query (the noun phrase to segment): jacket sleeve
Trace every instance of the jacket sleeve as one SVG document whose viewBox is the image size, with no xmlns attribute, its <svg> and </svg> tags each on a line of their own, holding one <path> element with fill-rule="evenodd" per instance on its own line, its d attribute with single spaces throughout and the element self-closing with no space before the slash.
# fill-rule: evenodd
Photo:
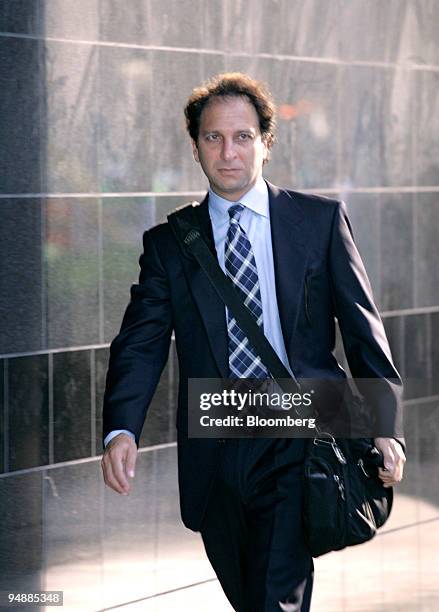
<svg viewBox="0 0 439 612">
<path fill-rule="evenodd" d="M 151 231 L 145 231 L 143 238 L 144 251 L 140 258 L 141 271 L 138 284 L 131 286 L 131 299 L 124 315 L 120 331 L 111 344 L 109 365 L 107 373 L 103 409 L 103 438 L 114 429 L 125 429 L 134 433 L 137 446 L 148 408 L 168 357 L 172 330 L 172 316 L 168 278 L 162 263 Z"/>
<path fill-rule="evenodd" d="M 331 234 L 329 263 L 334 306 L 348 363 L 356 385 L 365 398 L 368 405 L 372 406 L 375 423 L 375 436 L 394 437 L 404 446 L 402 435 L 402 384 L 399 374 L 394 365 L 382 321 L 373 300 L 372 291 L 362 260 L 354 242 L 344 202 L 339 202 L 335 210 Z M 375 384 L 360 379 L 378 379 Z"/>
</svg>

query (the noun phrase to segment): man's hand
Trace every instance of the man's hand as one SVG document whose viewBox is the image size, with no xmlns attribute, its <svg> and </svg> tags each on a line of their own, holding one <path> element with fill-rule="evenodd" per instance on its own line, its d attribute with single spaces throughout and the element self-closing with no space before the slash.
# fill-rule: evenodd
<svg viewBox="0 0 439 612">
<path fill-rule="evenodd" d="M 116 436 L 110 441 L 105 450 L 101 463 L 105 484 L 122 495 L 128 495 L 130 491 L 130 484 L 127 478 L 134 478 L 137 453 L 137 447 L 135 441 L 128 435 L 121 433 Z"/>
<path fill-rule="evenodd" d="M 394 485 L 402 480 L 404 466 L 406 459 L 402 446 L 394 438 L 374 438 L 375 445 L 384 457 L 384 469 L 379 467 L 379 476 L 386 488 Z"/>
</svg>

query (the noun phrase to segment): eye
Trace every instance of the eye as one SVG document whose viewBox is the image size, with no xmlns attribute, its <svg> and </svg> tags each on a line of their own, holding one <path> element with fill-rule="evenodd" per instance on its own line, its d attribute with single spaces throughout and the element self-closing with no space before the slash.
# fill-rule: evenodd
<svg viewBox="0 0 439 612">
<path fill-rule="evenodd" d="M 247 141 L 252 139 L 252 135 L 250 133 L 246 132 L 241 132 L 238 137 L 239 140 L 242 141 Z"/>
<path fill-rule="evenodd" d="M 219 135 L 214 133 L 210 134 L 207 134 L 206 137 L 205 137 L 208 142 L 215 142 L 219 140 Z"/>
</svg>

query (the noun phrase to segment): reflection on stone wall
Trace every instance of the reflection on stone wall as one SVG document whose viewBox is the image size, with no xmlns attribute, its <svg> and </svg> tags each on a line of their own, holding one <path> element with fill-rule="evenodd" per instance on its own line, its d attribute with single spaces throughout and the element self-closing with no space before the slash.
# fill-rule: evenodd
<svg viewBox="0 0 439 612">
<path fill-rule="evenodd" d="M 279 105 L 278 136 L 265 177 L 280 185 L 339 196 L 347 202 L 356 240 L 365 262 L 399 370 L 408 379 L 406 417 L 409 464 L 399 495 L 412 500 L 413 522 L 419 521 L 426 504 L 439 517 L 436 434 L 439 354 L 434 340 L 439 332 L 438 224 L 439 218 L 439 50 L 437 32 L 439 5 L 433 0 L 246 0 L 133 0 L 129 5 L 111 0 L 43 1 L 3 0 L 0 4 L 0 157 L 3 175 L 0 184 L 0 473 L 1 500 L 6 500 L 0 550 L 3 588 L 58 588 L 68 574 L 76 578 L 64 587 L 79 608 L 92 595 L 95 609 L 137 597 L 211 576 L 197 539 L 179 526 L 173 448 L 142 453 L 142 474 L 129 514 L 138 528 L 133 532 L 119 502 L 103 489 L 96 460 L 86 461 L 101 454 L 101 407 L 109 343 L 117 331 L 129 296 L 129 285 L 137 279 L 142 231 L 165 218 L 167 212 L 186 200 L 200 198 L 207 183 L 193 160 L 181 110 L 192 86 L 222 70 L 243 70 L 267 82 Z M 140 442 L 143 448 L 175 441 L 176 356 L 173 345 Z M 140 534 L 132 570 L 136 576 L 149 575 L 133 587 L 126 566 L 124 541 Z M 122 593 L 114 586 L 116 576 L 132 585 Z M 172 584 L 168 581 L 170 568 L 179 575 Z M 25 549 L 16 543 L 33 542 Z"/>
</svg>

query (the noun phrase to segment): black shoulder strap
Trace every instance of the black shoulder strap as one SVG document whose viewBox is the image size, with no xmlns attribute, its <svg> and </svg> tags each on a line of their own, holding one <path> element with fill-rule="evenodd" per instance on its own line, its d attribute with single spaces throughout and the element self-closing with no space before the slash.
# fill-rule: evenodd
<svg viewBox="0 0 439 612">
<path fill-rule="evenodd" d="M 250 342 L 261 359 L 281 388 L 285 388 L 288 379 L 288 391 L 291 392 L 291 382 L 297 391 L 300 387 L 297 381 L 287 370 L 249 311 L 244 305 L 240 296 L 230 279 L 226 276 L 219 266 L 218 262 L 209 249 L 202 235 L 202 231 L 196 212 L 198 202 L 192 202 L 168 215 L 168 221 L 175 235 L 183 250 L 193 255 L 198 262 L 221 299 L 225 303 L 237 322 L 239 326 Z M 277 379 L 286 379 L 284 383 Z"/>
</svg>

